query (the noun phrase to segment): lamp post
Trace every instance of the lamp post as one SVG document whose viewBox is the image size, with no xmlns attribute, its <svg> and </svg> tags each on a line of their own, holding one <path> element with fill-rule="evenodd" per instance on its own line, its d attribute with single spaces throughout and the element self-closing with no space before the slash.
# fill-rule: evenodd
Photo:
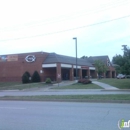
<svg viewBox="0 0 130 130">
<path fill-rule="evenodd" d="M 77 38 L 76 37 L 72 38 L 75 40 L 75 44 L 76 54 L 76 82 L 77 80 Z"/>
</svg>

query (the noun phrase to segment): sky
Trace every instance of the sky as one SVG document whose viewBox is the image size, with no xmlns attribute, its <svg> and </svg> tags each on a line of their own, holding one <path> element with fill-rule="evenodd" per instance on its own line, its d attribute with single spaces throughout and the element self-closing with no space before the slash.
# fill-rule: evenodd
<svg viewBox="0 0 130 130">
<path fill-rule="evenodd" d="M 0 55 L 21 53 L 42 51 L 45 52 L 56 52 L 54 53 L 75 57 L 75 42 L 74 37 L 77 37 L 77 52 L 79 58 L 83 56 L 95 56 L 108 55 L 111 61 L 113 56 L 123 54 L 122 45 L 130 45 L 130 1 L 128 0 L 81 0 L 20 0 L 0 0 Z"/>
</svg>

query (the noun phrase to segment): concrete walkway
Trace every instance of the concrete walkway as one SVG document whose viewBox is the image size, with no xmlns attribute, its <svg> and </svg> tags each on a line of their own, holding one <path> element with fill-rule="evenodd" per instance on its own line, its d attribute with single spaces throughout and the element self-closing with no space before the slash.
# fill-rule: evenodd
<svg viewBox="0 0 130 130">
<path fill-rule="evenodd" d="M 75 81 L 63 81 L 59 83 L 59 86 L 66 86 L 71 85 L 77 82 Z M 58 86 L 58 83 L 54 84 L 52 85 L 54 86 Z"/>
<path fill-rule="evenodd" d="M 92 83 L 97 85 L 107 90 L 119 90 L 119 89 L 113 86 L 103 83 L 96 81 L 92 81 Z"/>
<path fill-rule="evenodd" d="M 58 85 L 58 83 L 51 85 L 53 86 L 49 86 L 42 88 L 36 88 L 28 89 L 28 91 L 51 91 L 51 88 L 57 87 L 59 87 L 57 86 L 62 87 L 71 85 L 78 82 L 75 81 L 64 81 L 60 82 Z M 101 87 L 106 90 L 119 90 L 119 89 L 113 86 L 103 83 L 99 82 L 96 80 L 92 80 L 92 83 L 97 85 Z M 27 91 L 26 88 L 25 91 Z"/>
<path fill-rule="evenodd" d="M 95 80 L 92 80 L 92 83 L 97 85 L 105 89 L 106 90 L 119 90 L 119 89 L 113 86 L 103 83 L 99 82 Z M 76 81 L 64 81 L 60 83 L 59 82 L 59 86 L 66 86 L 76 83 Z M 53 86 L 58 86 L 58 84 L 54 84 Z"/>
<path fill-rule="evenodd" d="M 93 83 L 100 86 L 105 89 L 64 89 L 66 90 L 62 89 L 49 89 L 51 88 L 58 85 L 59 84 L 54 84 L 54 85 L 43 88 L 31 90 L 26 90 L 18 91 L 20 90 L 14 91 L 15 90 L 7 91 L 0 91 L 0 97 L 7 96 L 28 96 L 45 95 L 105 95 L 110 94 L 108 95 L 113 94 L 130 94 L 130 91 L 126 90 L 122 90 L 104 83 L 99 82 L 95 80 L 93 80 L 92 83 Z M 75 83 L 75 81 L 65 81 L 61 83 L 60 83 L 59 87 L 65 86 L 68 85 Z"/>
</svg>

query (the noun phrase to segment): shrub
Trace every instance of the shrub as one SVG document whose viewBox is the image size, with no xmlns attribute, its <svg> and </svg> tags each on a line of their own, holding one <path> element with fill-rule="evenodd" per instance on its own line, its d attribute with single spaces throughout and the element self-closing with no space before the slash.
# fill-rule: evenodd
<svg viewBox="0 0 130 130">
<path fill-rule="evenodd" d="M 30 83 L 31 81 L 30 77 L 31 79 L 31 77 L 30 73 L 26 71 L 23 75 L 22 78 L 22 83 Z"/>
<path fill-rule="evenodd" d="M 51 83 L 51 79 L 49 78 L 47 78 L 45 82 L 47 83 Z"/>
<path fill-rule="evenodd" d="M 90 84 L 92 82 L 90 80 L 86 80 L 82 83 L 85 84 Z"/>
<path fill-rule="evenodd" d="M 30 73 L 27 71 L 24 73 L 29 77 L 31 77 Z"/>
<path fill-rule="evenodd" d="M 37 83 L 35 82 L 40 82 L 41 81 L 39 73 L 36 71 L 35 71 L 32 76 L 32 82 Z"/>
<path fill-rule="evenodd" d="M 85 81 L 87 79 L 80 79 L 79 78 L 78 83 L 81 83 Z"/>
<path fill-rule="evenodd" d="M 25 72 L 22 77 L 22 83 L 29 83 L 29 78 L 27 74 Z"/>
<path fill-rule="evenodd" d="M 78 83 L 88 84 L 92 82 L 91 80 L 87 79 L 80 79 L 79 78 Z"/>
</svg>

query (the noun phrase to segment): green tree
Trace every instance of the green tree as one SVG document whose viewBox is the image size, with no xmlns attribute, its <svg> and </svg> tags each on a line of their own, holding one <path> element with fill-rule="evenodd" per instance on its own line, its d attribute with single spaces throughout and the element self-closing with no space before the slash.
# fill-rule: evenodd
<svg viewBox="0 0 130 130">
<path fill-rule="evenodd" d="M 32 76 L 32 82 L 36 83 L 34 82 L 40 82 L 41 81 L 39 73 L 36 71 L 35 71 Z"/>
<path fill-rule="evenodd" d="M 130 51 L 129 47 L 126 46 L 128 45 L 122 45 L 123 49 L 122 48 L 123 52 L 123 56 L 119 55 L 114 56 L 112 62 L 115 64 L 119 65 L 121 67 L 116 67 L 116 71 L 119 73 L 126 74 L 126 75 L 130 75 Z"/>
<path fill-rule="evenodd" d="M 31 76 L 29 72 L 27 71 L 24 73 L 27 74 L 27 75 L 30 79 Z"/>
<path fill-rule="evenodd" d="M 85 56 L 80 57 L 83 59 L 87 59 L 89 57 Z"/>
<path fill-rule="evenodd" d="M 94 65 L 98 74 L 99 75 L 100 75 L 106 72 L 107 70 L 107 66 L 100 60 L 95 60 Z"/>
<path fill-rule="evenodd" d="M 22 83 L 25 83 L 23 84 L 28 83 L 30 82 L 29 78 L 30 76 L 29 72 L 25 72 L 22 77 Z"/>
<path fill-rule="evenodd" d="M 122 45 L 123 49 L 122 49 L 124 53 L 123 56 L 127 58 L 130 58 L 130 51 L 129 47 L 126 46 L 128 45 Z"/>
</svg>

